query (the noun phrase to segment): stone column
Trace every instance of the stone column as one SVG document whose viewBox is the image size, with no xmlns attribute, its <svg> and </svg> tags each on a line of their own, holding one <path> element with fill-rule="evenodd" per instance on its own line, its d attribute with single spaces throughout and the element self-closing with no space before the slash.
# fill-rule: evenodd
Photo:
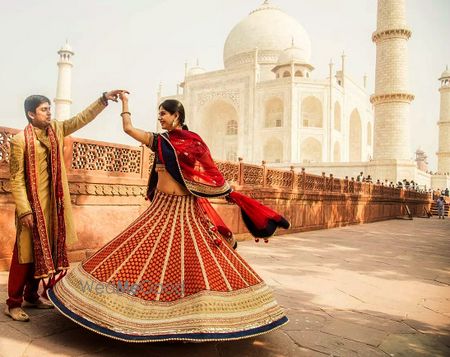
<svg viewBox="0 0 450 357">
<path fill-rule="evenodd" d="M 54 100 L 55 104 L 55 118 L 60 120 L 69 119 L 71 112 L 71 106 L 72 102 L 71 97 L 71 73 L 73 65 L 71 61 L 71 56 L 75 55 L 70 46 L 67 42 L 58 52 L 59 56 L 58 67 L 58 78 L 57 85 L 56 96 Z"/>
<path fill-rule="evenodd" d="M 371 97 L 371 102 L 374 106 L 375 121 L 374 126 L 374 160 L 407 160 L 411 159 L 410 146 L 410 133 L 409 110 L 410 104 L 414 97 L 408 90 L 408 65 L 407 42 L 410 37 L 411 33 L 406 24 L 405 13 L 405 0 L 378 0 L 377 29 L 372 35 L 372 39 L 376 46 L 376 65 L 375 92 Z"/>
<path fill-rule="evenodd" d="M 447 67 L 439 79 L 441 82 L 441 86 L 439 90 L 440 94 L 440 116 L 438 124 L 439 132 L 439 143 L 437 155 L 438 157 L 438 172 L 442 174 L 450 173 L 450 72 Z"/>
</svg>

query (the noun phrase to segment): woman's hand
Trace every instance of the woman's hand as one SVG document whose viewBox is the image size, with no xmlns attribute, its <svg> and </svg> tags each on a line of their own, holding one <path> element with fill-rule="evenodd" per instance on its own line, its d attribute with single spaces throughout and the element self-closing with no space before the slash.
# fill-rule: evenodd
<svg viewBox="0 0 450 357">
<path fill-rule="evenodd" d="M 111 100 L 115 102 L 117 102 L 119 97 L 120 97 L 122 93 L 129 93 L 125 90 L 121 90 L 123 89 L 119 90 L 113 90 L 105 93 L 105 96 L 107 100 Z"/>
<path fill-rule="evenodd" d="M 122 102 L 122 103 L 127 102 L 128 102 L 128 98 L 129 92 L 125 90 L 122 91 L 118 94 L 119 98 Z"/>
</svg>

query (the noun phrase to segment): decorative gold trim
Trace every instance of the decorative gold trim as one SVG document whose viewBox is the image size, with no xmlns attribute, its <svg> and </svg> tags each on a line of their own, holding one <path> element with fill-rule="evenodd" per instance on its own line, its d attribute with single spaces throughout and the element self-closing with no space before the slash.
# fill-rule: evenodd
<svg viewBox="0 0 450 357">
<path fill-rule="evenodd" d="M 396 102 L 400 102 L 409 103 L 414 100 L 415 96 L 413 94 L 407 93 L 391 93 L 387 94 L 373 94 L 370 98 L 370 102 L 375 105 L 378 104 L 383 103 Z"/>
<path fill-rule="evenodd" d="M 183 200 L 183 205 L 181 213 L 181 226 L 180 228 L 181 232 L 180 253 L 180 262 L 181 266 L 180 270 L 181 274 L 181 282 L 184 282 L 185 279 L 184 258 L 185 251 L 184 250 L 185 239 L 184 226 L 184 215 L 187 210 L 186 205 L 186 200 Z M 181 297 L 184 298 L 185 296 L 185 292 L 183 288 L 181 292 Z"/>
<path fill-rule="evenodd" d="M 195 195 L 195 194 L 191 192 L 193 191 L 205 194 L 218 195 L 226 195 L 230 189 L 230 185 L 225 180 L 225 184 L 219 188 L 217 187 L 213 187 L 211 186 L 198 183 L 194 183 L 190 181 L 185 181 L 186 186 L 189 190 L 191 193 Z"/>
<path fill-rule="evenodd" d="M 201 256 L 192 227 L 191 222 L 191 217 L 188 211 L 187 217 L 187 221 L 190 233 L 190 236 L 193 242 L 197 257 L 198 258 L 201 269 L 205 284 L 206 289 L 210 291 L 210 287 L 208 279 L 204 265 L 202 258 L 201 260 Z"/>
<path fill-rule="evenodd" d="M 409 39 L 412 33 L 412 31 L 407 28 L 398 28 L 396 29 L 390 29 L 382 31 L 375 31 L 372 35 L 372 42 L 376 42 L 383 39 L 400 38 Z"/>
<path fill-rule="evenodd" d="M 131 185 L 109 184 L 78 183 L 69 183 L 69 190 L 71 194 L 81 194 L 99 196 L 127 196 L 125 197 L 134 196 L 145 196 L 147 185 Z"/>
<path fill-rule="evenodd" d="M 222 250 L 223 249 L 219 249 L 220 252 L 222 256 L 227 262 L 230 266 L 241 279 L 246 285 L 247 287 L 250 286 L 249 282 L 247 282 L 244 278 L 239 272 L 236 268 L 231 262 Z M 246 268 L 244 264 L 241 263 L 241 261 L 238 262 L 245 267 L 243 268 Z"/>
<path fill-rule="evenodd" d="M 234 249 L 228 245 L 225 245 L 225 248 L 229 250 L 238 260 L 241 264 L 247 271 L 249 273 L 254 277 L 256 281 L 262 282 L 262 279 L 252 270 L 250 266 L 246 264 L 244 260 L 238 253 L 234 252 Z"/>
<path fill-rule="evenodd" d="M 195 223 L 198 230 L 206 247 L 214 261 L 216 265 L 219 270 L 222 277 L 229 291 L 233 290 L 225 274 L 216 257 L 212 251 L 210 246 L 208 243 L 207 239 L 206 239 L 202 230 L 202 226 L 200 225 L 199 224 L 197 220 L 195 220 Z M 195 215 L 193 211 L 193 206 L 191 206 L 191 213 L 195 218 Z"/>
<path fill-rule="evenodd" d="M 180 206 L 180 203 L 185 200 L 180 201 L 180 199 L 176 199 L 176 205 L 175 212 L 172 223 L 171 231 L 165 258 L 163 268 L 161 272 L 160 281 L 159 280 L 158 290 L 156 294 L 155 301 L 159 301 L 161 294 L 165 276 L 171 252 L 173 239 L 174 239 L 175 231 L 178 221 L 178 214 Z M 142 270 L 145 271 L 147 266 Z"/>
<path fill-rule="evenodd" d="M 212 342 L 229 341 L 240 340 L 261 335 L 271 331 L 276 330 L 289 322 L 287 321 L 275 327 L 269 331 L 266 331 L 244 336 L 232 338 L 224 339 L 216 339 L 210 338 L 206 339 L 186 338 L 178 338 L 176 337 L 172 338 L 160 339 L 154 340 L 156 339 L 138 340 L 131 340 L 114 336 L 109 335 L 87 326 L 81 323 L 77 320 L 68 315 L 63 311 L 56 305 L 55 305 L 58 310 L 65 316 L 77 324 L 91 331 L 106 337 L 113 338 L 111 339 L 132 343 L 140 343 L 159 342 L 178 341 L 201 342 Z"/>
<path fill-rule="evenodd" d="M 86 288 L 90 284 L 97 284 L 105 287 L 112 288 L 109 284 L 100 282 L 83 270 L 82 266 L 79 265 L 55 286 L 54 292 L 65 306 L 74 312 L 98 324 L 103 322 L 120 330 L 132 329 L 136 331 L 161 331 L 165 329 L 171 329 L 174 324 L 180 329 L 187 327 L 195 320 L 209 320 L 208 328 L 212 331 L 219 329 L 227 330 L 242 324 L 254 324 L 259 325 L 262 319 L 276 320 L 284 315 L 283 310 L 274 299 L 272 290 L 264 282 L 240 289 L 226 292 L 205 290 L 178 300 L 168 302 L 144 300 L 116 289 L 108 294 L 98 294 L 95 288 Z M 221 321 L 222 317 L 228 321 Z"/>
<path fill-rule="evenodd" d="M 129 257 L 132 257 L 137 250 L 145 243 L 147 238 L 154 230 L 158 225 L 162 217 L 167 218 L 160 232 L 146 261 L 146 262 L 142 268 L 140 273 L 136 280 L 136 283 L 139 284 L 143 276 L 146 271 L 149 264 L 162 238 L 169 223 L 170 215 L 162 214 L 162 212 L 159 214 L 161 215 L 157 222 L 153 226 L 151 230 L 147 234 L 136 246 L 130 254 Z M 173 199 L 170 203 L 169 213 L 173 209 L 172 205 L 177 204 Z M 119 270 L 122 267 L 120 266 L 111 277 L 115 275 Z M 130 258 L 126 259 L 122 265 L 129 261 Z"/>
</svg>

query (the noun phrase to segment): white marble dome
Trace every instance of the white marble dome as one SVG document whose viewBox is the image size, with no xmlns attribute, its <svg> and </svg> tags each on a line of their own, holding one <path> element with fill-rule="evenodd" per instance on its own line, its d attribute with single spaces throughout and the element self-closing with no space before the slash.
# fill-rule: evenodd
<svg viewBox="0 0 450 357">
<path fill-rule="evenodd" d="M 295 45 L 301 52 L 305 62 L 309 63 L 311 52 L 311 45 L 309 37 L 305 30 L 295 19 L 267 1 L 265 1 L 261 6 L 252 12 L 232 29 L 227 38 L 224 47 L 224 56 L 223 54 L 225 68 L 233 68 L 246 63 L 253 63 L 255 50 L 258 49 L 258 63 L 275 65 L 279 59 L 280 52 L 291 46 L 293 40 Z"/>
</svg>

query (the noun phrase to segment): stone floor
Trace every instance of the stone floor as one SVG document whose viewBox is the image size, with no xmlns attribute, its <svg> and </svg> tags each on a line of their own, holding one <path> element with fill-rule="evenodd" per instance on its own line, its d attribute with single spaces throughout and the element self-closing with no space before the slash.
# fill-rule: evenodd
<svg viewBox="0 0 450 357">
<path fill-rule="evenodd" d="M 239 251 L 252 265 L 275 291 L 279 303 L 286 308 L 290 323 L 274 332 L 254 338 L 235 342 L 219 343 L 175 343 L 131 344 L 123 343 L 97 335 L 78 326 L 55 311 L 29 310 L 31 322 L 25 323 L 15 322 L 6 316 L 0 314 L 0 356 L 8 357 L 19 356 L 187 356 L 371 356 L 450 356 L 450 220 L 431 219 L 397 220 L 275 237 L 269 244 L 249 242 L 240 243 Z M 6 296 L 7 272 L 0 272 L 0 299 L 4 300 Z"/>
</svg>

